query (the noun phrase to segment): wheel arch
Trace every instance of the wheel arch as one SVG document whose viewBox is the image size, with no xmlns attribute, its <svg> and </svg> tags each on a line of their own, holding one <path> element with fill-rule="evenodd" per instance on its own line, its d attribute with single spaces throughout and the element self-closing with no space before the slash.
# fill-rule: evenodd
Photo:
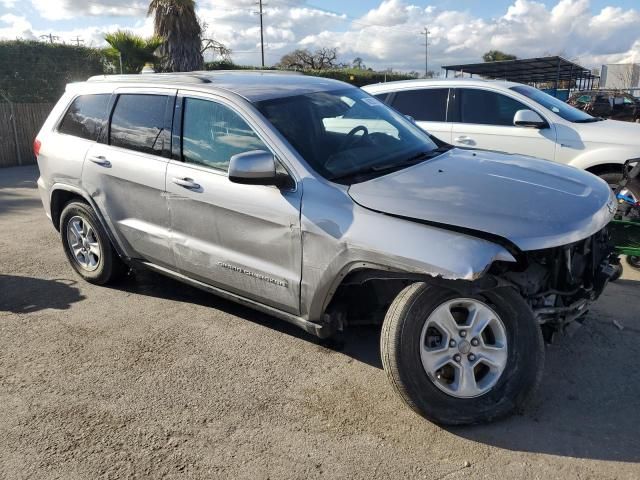
<svg viewBox="0 0 640 480">
<path fill-rule="evenodd" d="M 51 190 L 50 202 L 51 208 L 51 219 L 55 229 L 60 232 L 60 221 L 61 215 L 66 205 L 75 200 L 81 201 L 89 205 L 95 213 L 101 225 L 105 231 L 118 256 L 125 261 L 128 257 L 124 253 L 120 246 L 109 225 L 99 208 L 87 193 L 80 188 L 64 184 L 54 184 Z"/>
</svg>

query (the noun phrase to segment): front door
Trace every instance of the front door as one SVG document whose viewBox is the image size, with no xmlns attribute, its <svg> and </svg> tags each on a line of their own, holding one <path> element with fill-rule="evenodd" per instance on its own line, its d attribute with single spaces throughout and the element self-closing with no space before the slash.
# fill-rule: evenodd
<svg viewBox="0 0 640 480">
<path fill-rule="evenodd" d="M 300 220 L 301 192 L 296 190 L 284 191 L 272 186 L 243 185 L 230 182 L 227 175 L 230 158 L 236 154 L 254 150 L 270 150 L 246 119 L 233 106 L 222 99 L 189 94 L 178 98 L 176 118 L 182 118 L 181 130 L 177 124 L 178 135 L 174 135 L 174 158 L 169 164 L 167 172 L 167 189 L 173 235 L 173 244 L 179 270 L 189 277 L 294 314 L 299 312 L 301 268 L 301 243 Z"/>
<path fill-rule="evenodd" d="M 555 161 L 556 139 L 556 133 L 554 125 L 540 129 L 513 126 L 514 116 L 518 110 L 532 109 L 517 100 L 501 93 L 482 89 L 465 88 L 456 90 L 455 96 L 456 112 L 457 117 L 452 126 L 452 144 L 456 146 L 476 148 L 531 156 Z"/>
<path fill-rule="evenodd" d="M 165 191 L 165 175 L 170 153 L 171 114 L 176 92 L 163 89 L 144 90 L 128 89 L 116 92 L 115 103 L 109 124 L 100 143 L 94 144 L 87 153 L 82 174 L 82 180 L 85 188 L 105 215 L 111 229 L 128 256 L 149 261 L 170 268 L 176 268 L 170 238 L 170 223 Z"/>
</svg>

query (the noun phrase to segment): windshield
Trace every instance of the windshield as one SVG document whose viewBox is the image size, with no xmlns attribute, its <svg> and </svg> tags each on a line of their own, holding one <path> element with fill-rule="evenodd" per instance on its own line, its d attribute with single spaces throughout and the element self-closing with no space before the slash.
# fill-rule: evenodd
<svg viewBox="0 0 640 480">
<path fill-rule="evenodd" d="M 426 133 L 407 119 L 360 89 L 348 88 L 334 91 L 318 92 L 257 102 L 256 106 L 311 166 L 317 172 L 326 178 L 344 183 L 351 183 L 407 166 L 425 159 L 430 152 L 437 152 L 437 146 Z"/>
<path fill-rule="evenodd" d="M 585 123 L 599 121 L 600 119 L 592 116 L 578 109 L 573 107 L 550 95 L 538 89 L 528 86 L 520 85 L 509 88 L 512 90 L 525 96 L 568 121 L 576 123 Z"/>
</svg>

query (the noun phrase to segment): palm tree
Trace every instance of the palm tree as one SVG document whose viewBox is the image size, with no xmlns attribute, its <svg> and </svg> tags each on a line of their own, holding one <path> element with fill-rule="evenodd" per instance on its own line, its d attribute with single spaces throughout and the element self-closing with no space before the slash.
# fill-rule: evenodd
<svg viewBox="0 0 640 480">
<path fill-rule="evenodd" d="M 111 47 L 105 52 L 112 62 L 118 65 L 120 59 L 122 63 L 122 73 L 140 73 L 146 62 L 155 62 L 157 59 L 154 53 L 162 42 L 162 39 L 155 37 L 145 39 L 128 31 L 121 30 L 112 33 L 106 34 L 104 38 Z"/>
<path fill-rule="evenodd" d="M 203 57 L 201 51 L 201 41 L 202 29 L 195 12 L 195 0 L 151 0 L 148 11 L 148 15 L 154 15 L 154 27 L 155 35 L 162 38 L 163 42 L 159 50 L 162 57 L 161 67 L 164 71 L 175 72 L 201 70 L 203 66 Z"/>
</svg>

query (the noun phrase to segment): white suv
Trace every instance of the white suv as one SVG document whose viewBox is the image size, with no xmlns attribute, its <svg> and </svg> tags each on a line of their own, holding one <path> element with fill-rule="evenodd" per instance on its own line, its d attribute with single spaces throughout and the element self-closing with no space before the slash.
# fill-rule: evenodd
<svg viewBox="0 0 640 480">
<path fill-rule="evenodd" d="M 363 88 L 369 93 L 406 115 L 413 117 L 418 125 L 440 140 L 455 146 L 476 148 L 528 155 L 575 166 L 600 176 L 612 185 L 619 182 L 623 164 L 627 159 L 640 157 L 640 125 L 593 117 L 535 88 L 521 84 L 500 81 L 464 79 L 444 80 L 414 80 L 371 85 Z M 640 188 L 634 184 L 631 193 L 640 200 Z"/>
</svg>

